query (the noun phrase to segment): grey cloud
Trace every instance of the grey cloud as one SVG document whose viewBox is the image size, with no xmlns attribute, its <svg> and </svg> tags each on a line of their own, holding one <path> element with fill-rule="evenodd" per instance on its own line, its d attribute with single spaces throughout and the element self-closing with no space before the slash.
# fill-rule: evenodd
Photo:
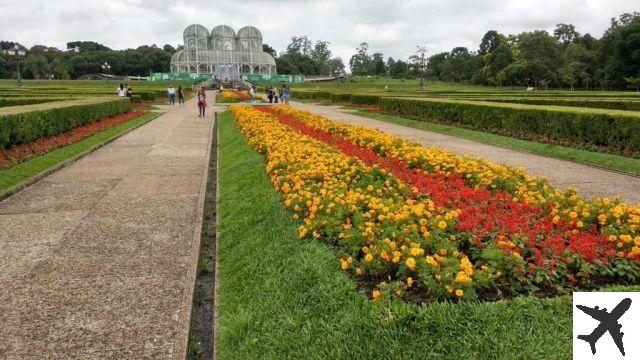
<svg viewBox="0 0 640 360">
<path fill-rule="evenodd" d="M 304 0 L 234 0 L 222 1 L 200 0 L 113 0 L 106 2 L 67 0 L 48 1 L 36 0 L 0 0 L 0 7 L 3 17 L 0 39 L 18 41 L 26 45 L 43 44 L 64 48 L 67 41 L 91 40 L 103 43 L 112 48 L 127 48 L 147 44 L 179 44 L 183 28 L 192 23 L 199 23 L 209 28 L 219 24 L 228 24 L 236 28 L 246 25 L 254 25 L 262 30 L 265 42 L 282 52 L 293 35 L 307 35 L 314 40 L 322 39 L 331 42 L 331 49 L 347 63 L 359 42 L 368 42 L 372 51 L 379 51 L 388 56 L 405 59 L 414 52 L 416 43 L 427 45 L 430 54 L 449 50 L 455 46 L 465 46 L 474 50 L 487 30 L 494 29 L 506 34 L 539 29 L 552 31 L 557 23 L 574 23 L 580 32 L 600 36 L 609 25 L 609 18 L 637 10 L 637 0 L 495 0 L 491 1 L 457 0 L 442 1 L 426 0 L 377 0 L 359 1 L 329 0 L 320 1 Z"/>
</svg>

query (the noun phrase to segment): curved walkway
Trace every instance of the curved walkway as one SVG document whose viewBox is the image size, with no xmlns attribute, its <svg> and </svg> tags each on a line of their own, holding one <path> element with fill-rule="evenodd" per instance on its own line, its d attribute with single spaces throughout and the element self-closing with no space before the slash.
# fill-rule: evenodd
<svg viewBox="0 0 640 360">
<path fill-rule="evenodd" d="M 97 359 L 184 358 L 187 344 L 194 279 L 197 261 L 208 160 L 213 122 L 213 114 L 201 120 L 192 99 L 185 107 L 166 108 L 165 114 L 7 199 L 0 204 L 0 358 L 66 358 Z"/>
<path fill-rule="evenodd" d="M 460 155 L 475 155 L 499 164 L 504 164 L 524 168 L 529 175 L 548 178 L 551 184 L 561 188 L 573 186 L 580 190 L 581 194 L 588 197 L 599 196 L 612 197 L 619 194 L 626 201 L 632 203 L 640 203 L 640 176 L 629 175 L 592 166 L 554 158 L 489 145 L 448 135 L 421 130 L 369 118 L 345 112 L 338 106 L 328 106 L 306 103 L 294 102 L 294 106 L 326 117 L 330 119 L 353 125 L 360 125 L 376 128 L 384 132 L 400 136 L 422 144 L 448 150 Z"/>
</svg>

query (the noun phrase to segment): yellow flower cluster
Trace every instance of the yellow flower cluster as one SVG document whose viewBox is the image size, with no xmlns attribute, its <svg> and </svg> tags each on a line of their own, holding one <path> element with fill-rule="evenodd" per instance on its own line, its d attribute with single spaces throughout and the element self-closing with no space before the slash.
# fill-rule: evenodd
<svg viewBox="0 0 640 360">
<path fill-rule="evenodd" d="M 382 168 L 368 166 L 355 158 L 347 156 L 331 146 L 303 135 L 278 121 L 274 116 L 248 106 L 232 106 L 230 109 L 240 130 L 247 138 L 252 147 L 266 156 L 266 170 L 274 187 L 282 196 L 284 204 L 300 222 L 299 237 L 320 239 L 336 247 L 340 254 L 339 263 L 341 268 L 378 287 L 372 294 L 375 299 L 382 295 L 402 296 L 409 289 L 420 289 L 432 299 L 445 299 L 474 298 L 474 287 L 482 285 L 475 281 L 478 274 L 487 271 L 480 268 L 475 269 L 470 260 L 458 250 L 456 238 L 449 232 L 449 224 L 455 221 L 457 214 L 455 210 L 437 209 L 431 200 L 416 196 L 408 187 Z"/>
<path fill-rule="evenodd" d="M 277 111 L 294 116 L 312 126 L 344 137 L 354 143 L 375 151 L 381 155 L 399 159 L 412 166 L 419 167 L 428 172 L 441 173 L 445 175 L 460 174 L 470 186 L 487 188 L 493 191 L 503 190 L 512 194 L 513 200 L 533 205 L 538 205 L 558 222 L 563 221 L 575 227 L 574 233 L 596 226 L 603 234 L 614 235 L 619 248 L 628 250 L 626 257 L 640 257 L 640 246 L 633 241 L 624 241 L 618 237 L 625 234 L 633 238 L 640 236 L 640 206 L 623 203 L 619 198 L 598 198 L 587 200 L 579 196 L 574 188 L 563 191 L 549 186 L 545 178 L 533 178 L 528 176 L 523 169 L 500 165 L 473 156 L 461 156 L 436 148 L 428 148 L 414 142 L 367 127 L 347 125 L 329 120 L 324 117 L 291 107 L 276 107 Z"/>
<path fill-rule="evenodd" d="M 229 103 L 230 102 L 237 102 L 244 101 L 248 100 L 248 95 L 244 92 L 237 91 L 233 90 L 222 90 L 219 95 L 221 102 Z"/>
</svg>

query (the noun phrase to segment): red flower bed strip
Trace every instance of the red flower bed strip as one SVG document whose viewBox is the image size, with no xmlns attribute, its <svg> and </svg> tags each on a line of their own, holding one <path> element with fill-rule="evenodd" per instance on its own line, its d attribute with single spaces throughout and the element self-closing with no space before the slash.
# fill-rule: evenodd
<svg viewBox="0 0 640 360">
<path fill-rule="evenodd" d="M 146 113 L 146 111 L 137 110 L 133 110 L 126 113 L 113 117 L 99 119 L 88 124 L 77 127 L 69 132 L 45 138 L 39 138 L 28 144 L 24 144 L 12 147 L 12 148 L 0 151 L 0 170 L 5 169 L 26 161 L 30 159 L 44 154 L 57 148 L 66 146 L 80 141 L 88 137 L 138 117 Z"/>
<path fill-rule="evenodd" d="M 530 273 L 535 272 L 535 268 L 544 266 L 551 270 L 560 262 L 568 262 L 571 255 L 577 255 L 587 262 L 604 264 L 616 257 L 616 250 L 612 243 L 594 227 L 586 231 L 577 229 L 573 222 L 561 221 L 557 223 L 538 206 L 534 207 L 522 202 L 514 201 L 509 193 L 505 191 L 493 193 L 485 188 L 470 188 L 459 174 L 444 175 L 439 173 L 429 173 L 421 169 L 409 168 L 402 160 L 383 157 L 373 151 L 357 145 L 342 137 L 311 126 L 293 116 L 280 113 L 269 107 L 257 107 L 262 111 L 274 115 L 280 122 L 289 126 L 305 135 L 328 144 L 341 150 L 344 154 L 358 158 L 369 166 L 377 165 L 388 170 L 400 180 L 415 187 L 420 194 L 428 195 L 437 206 L 458 210 L 457 230 L 468 235 L 475 248 L 483 248 L 488 240 L 495 242 L 503 251 L 523 258 L 529 266 L 526 270 Z M 554 205 L 549 202 L 549 209 Z"/>
</svg>

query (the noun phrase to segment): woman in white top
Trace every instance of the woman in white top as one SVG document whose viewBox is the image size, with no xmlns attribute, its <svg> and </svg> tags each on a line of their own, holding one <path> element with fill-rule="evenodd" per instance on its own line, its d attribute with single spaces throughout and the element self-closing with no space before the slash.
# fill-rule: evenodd
<svg viewBox="0 0 640 360">
<path fill-rule="evenodd" d="M 123 84 L 121 83 L 117 89 L 117 93 L 119 97 L 126 97 L 127 95 L 127 91 Z"/>
</svg>

